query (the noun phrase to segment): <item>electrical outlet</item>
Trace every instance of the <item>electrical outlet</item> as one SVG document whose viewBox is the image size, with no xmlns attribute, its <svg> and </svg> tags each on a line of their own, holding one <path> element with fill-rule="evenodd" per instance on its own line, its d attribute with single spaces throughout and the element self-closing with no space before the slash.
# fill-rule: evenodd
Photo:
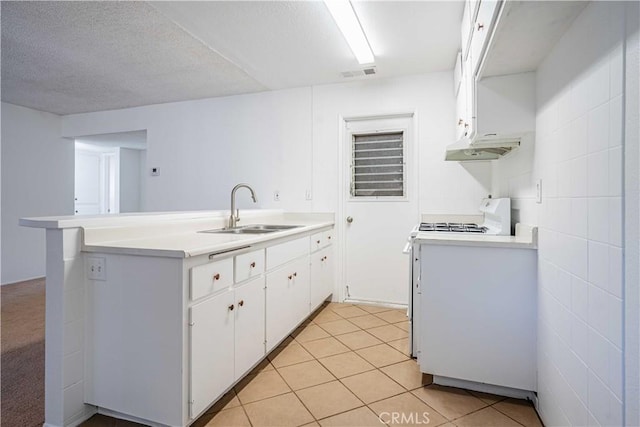
<svg viewBox="0 0 640 427">
<path fill-rule="evenodd" d="M 160 175 L 160 171 L 158 167 L 152 167 L 151 170 L 151 175 L 154 176 L 158 176 Z"/>
<path fill-rule="evenodd" d="M 106 281 L 106 261 L 104 257 L 87 257 L 87 275 L 90 280 L 95 280 Z"/>
<path fill-rule="evenodd" d="M 540 204 L 541 202 L 542 204 L 542 179 L 538 179 L 536 182 L 536 203 Z"/>
<path fill-rule="evenodd" d="M 277 191 L 274 191 L 274 201 L 280 201 L 280 194 L 279 190 L 275 190 Z"/>
<path fill-rule="evenodd" d="M 308 188 L 305 192 L 305 200 L 312 200 L 312 191 L 309 189 Z"/>
</svg>

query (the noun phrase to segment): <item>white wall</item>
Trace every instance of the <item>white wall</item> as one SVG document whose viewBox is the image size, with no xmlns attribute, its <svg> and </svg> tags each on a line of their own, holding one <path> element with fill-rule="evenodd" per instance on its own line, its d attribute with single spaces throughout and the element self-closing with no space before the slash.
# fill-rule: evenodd
<svg viewBox="0 0 640 427">
<path fill-rule="evenodd" d="M 546 425 L 623 425 L 622 245 L 623 51 L 625 6 L 619 3 L 595 2 L 588 5 L 537 70 L 537 96 L 536 139 L 525 144 L 519 152 L 496 163 L 493 178 L 497 194 L 511 197 L 520 220 L 540 226 L 539 257 L 538 389 L 540 415 Z M 538 177 L 543 179 L 543 200 L 541 205 L 535 204 L 535 181 Z"/>
<path fill-rule="evenodd" d="M 22 227 L 18 225 L 18 218 L 51 215 L 69 215 L 73 214 L 74 162 L 74 142 L 60 138 L 60 120 L 59 116 L 9 104 L 1 103 L 2 137 L 1 171 L 2 175 L 1 201 L 2 241 L 2 285 L 45 275 L 45 233 L 41 230 Z"/>
<path fill-rule="evenodd" d="M 624 187 L 624 283 L 624 316 L 625 398 L 625 425 L 640 425 L 640 257 L 640 6 L 638 2 L 631 2 L 626 5 L 625 87 L 625 106 L 624 161 L 625 176 Z"/>
<path fill-rule="evenodd" d="M 237 182 L 247 182 L 257 191 L 258 204 L 254 205 L 245 190 L 238 191 L 237 201 L 240 208 L 256 207 L 295 210 L 311 210 L 310 202 L 304 200 L 305 190 L 311 186 L 311 88 L 288 90 L 158 105 L 129 109 L 67 116 L 63 117 L 63 135 L 70 136 L 147 129 L 146 173 L 143 185 L 146 201 L 143 210 L 152 211 L 214 209 L 228 209 L 230 191 Z M 159 167 L 160 175 L 153 178 L 148 171 L 153 167 Z M 272 195 L 276 189 L 281 192 L 281 202 L 275 202 Z"/>
<path fill-rule="evenodd" d="M 144 182 L 146 200 L 143 210 L 228 209 L 230 189 L 238 182 L 247 182 L 255 188 L 258 196 L 258 207 L 305 211 L 336 211 L 338 204 L 338 116 L 374 114 L 403 111 L 415 111 L 418 115 L 421 211 L 431 213 L 445 212 L 476 213 L 478 201 L 488 193 L 491 183 L 491 169 L 488 163 L 469 166 L 443 162 L 444 147 L 454 140 L 454 102 L 451 72 L 443 72 L 395 79 L 363 81 L 151 106 L 121 110 L 65 116 L 63 120 L 63 135 L 70 136 L 147 129 L 147 156 Z M 239 208 L 254 207 L 247 194 L 238 193 Z M 160 176 L 152 178 L 148 172 L 151 167 L 160 167 Z M 275 202 L 272 195 L 276 189 L 281 192 L 281 202 Z M 312 190 L 313 201 L 305 201 L 306 189 Z"/>
<path fill-rule="evenodd" d="M 140 181 L 142 177 L 140 169 L 141 165 L 141 150 L 130 149 L 126 148 L 119 148 L 119 155 L 120 189 L 119 188 L 120 204 L 120 212 L 123 213 L 140 211 L 140 202 L 141 198 Z"/>
<path fill-rule="evenodd" d="M 451 71 L 395 79 L 317 86 L 313 88 L 313 184 L 315 195 L 314 210 L 336 211 L 338 207 L 338 169 L 340 116 L 375 115 L 393 113 L 415 112 L 417 117 L 417 140 L 419 164 L 420 213 L 446 213 L 477 214 L 479 201 L 488 194 L 491 184 L 491 166 L 487 162 L 464 166 L 457 162 L 444 162 L 445 146 L 455 141 L 455 103 Z"/>
</svg>

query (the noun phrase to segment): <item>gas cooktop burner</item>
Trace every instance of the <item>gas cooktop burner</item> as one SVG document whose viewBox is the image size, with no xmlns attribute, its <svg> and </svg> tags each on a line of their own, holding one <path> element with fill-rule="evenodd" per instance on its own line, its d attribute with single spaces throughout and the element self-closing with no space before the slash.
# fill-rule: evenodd
<svg viewBox="0 0 640 427">
<path fill-rule="evenodd" d="M 451 232 L 470 233 L 486 233 L 487 228 L 483 226 L 479 226 L 474 223 L 420 223 L 419 231 Z"/>
</svg>

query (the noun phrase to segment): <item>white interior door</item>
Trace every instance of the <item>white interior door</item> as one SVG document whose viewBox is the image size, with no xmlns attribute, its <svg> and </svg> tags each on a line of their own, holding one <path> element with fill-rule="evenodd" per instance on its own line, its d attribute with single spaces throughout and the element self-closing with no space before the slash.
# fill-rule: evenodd
<svg viewBox="0 0 640 427">
<path fill-rule="evenodd" d="M 386 118 L 345 120 L 344 145 L 345 172 L 343 214 L 345 231 L 344 237 L 345 300 L 403 304 L 408 304 L 409 271 L 406 256 L 402 252 L 410 231 L 419 219 L 415 138 L 413 128 L 413 116 Z"/>
<path fill-rule="evenodd" d="M 99 152 L 76 150 L 75 157 L 75 214 L 97 214 L 101 213 L 101 156 Z"/>
</svg>

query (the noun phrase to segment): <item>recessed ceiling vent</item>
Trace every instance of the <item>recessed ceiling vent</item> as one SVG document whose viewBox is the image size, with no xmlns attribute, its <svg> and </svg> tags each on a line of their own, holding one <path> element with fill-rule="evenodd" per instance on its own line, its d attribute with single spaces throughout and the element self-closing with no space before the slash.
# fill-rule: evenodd
<svg viewBox="0 0 640 427">
<path fill-rule="evenodd" d="M 342 72 L 341 74 L 343 78 L 347 78 L 358 77 L 375 75 L 377 72 L 377 70 L 375 66 L 371 66 L 373 67 L 368 67 L 360 70 L 348 71 Z"/>
</svg>

